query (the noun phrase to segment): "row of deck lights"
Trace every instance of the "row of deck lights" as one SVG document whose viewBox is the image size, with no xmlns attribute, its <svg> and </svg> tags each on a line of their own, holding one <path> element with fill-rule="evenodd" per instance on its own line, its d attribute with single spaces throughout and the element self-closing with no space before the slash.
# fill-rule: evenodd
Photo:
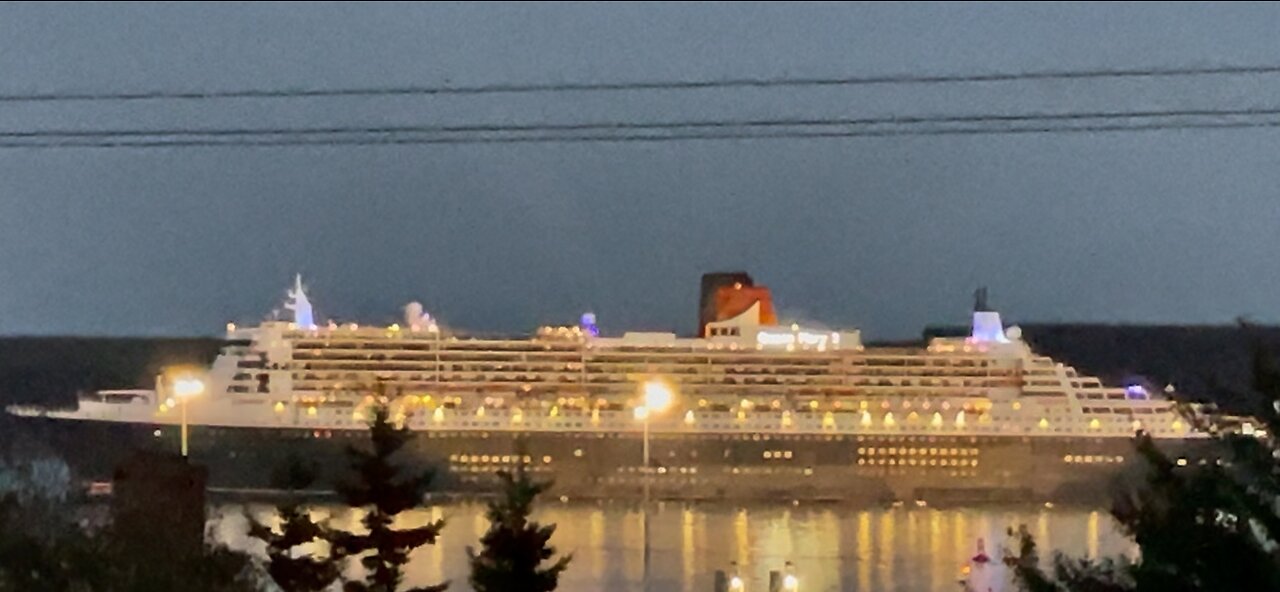
<svg viewBox="0 0 1280 592">
<path fill-rule="evenodd" d="M 889 428 L 895 427 L 899 424 L 892 412 L 887 412 L 881 419 L 882 426 Z M 525 412 L 519 407 L 512 407 L 510 421 L 517 424 L 523 422 Z M 636 420 L 644 421 L 649 411 L 649 407 L 642 405 L 633 408 L 633 414 Z M 941 429 L 945 422 L 940 412 L 935 412 L 930 420 L 930 428 Z M 957 428 L 966 428 L 966 412 L 958 411 L 952 423 Z M 791 427 L 794 423 L 792 413 L 788 410 L 782 412 L 780 422 L 783 427 Z M 872 427 L 874 420 L 869 412 L 863 410 L 859 422 L 862 427 Z M 693 425 L 698 421 L 694 410 L 686 410 L 682 421 L 687 425 Z M 830 411 L 823 416 L 823 426 L 829 428 L 835 427 L 835 417 Z M 436 407 L 433 412 L 433 421 L 440 422 L 445 418 L 444 407 Z M 556 418 L 561 416 L 559 405 L 553 405 L 546 414 L 550 418 Z M 1087 426 L 1092 430 L 1100 430 L 1102 426 L 1101 421 L 1094 417 Z M 1045 430 L 1050 429 L 1050 423 L 1047 418 L 1041 418 L 1037 424 L 1038 429 Z M 474 413 L 476 418 L 485 418 L 487 406 L 477 407 Z M 1135 420 L 1130 423 L 1132 431 L 1140 431 L 1144 426 L 1140 420 Z M 914 412 L 907 417 L 907 424 L 917 424 L 920 417 Z M 309 405 L 305 408 L 308 416 L 315 417 L 318 409 L 313 405 Z M 743 407 L 737 414 L 738 421 L 745 421 L 748 407 Z M 1176 431 L 1184 430 L 1184 424 L 1179 420 L 1175 420 L 1171 427 Z M 275 413 L 282 413 L 285 409 L 284 402 L 277 402 L 274 406 Z M 979 423 L 984 424 L 991 422 L 988 414 L 979 414 Z M 357 420 L 365 419 L 364 414 L 358 410 L 352 413 L 352 419 Z M 593 409 L 591 418 L 594 423 L 599 421 L 599 409 Z M 161 407 L 162 412 L 176 405 L 171 398 L 166 404 Z M 416 404 L 415 400 L 410 396 L 408 404 Z M 427 403 L 430 397 L 424 395 L 423 402 Z M 402 420 L 406 415 L 402 413 L 396 416 Z"/>
</svg>

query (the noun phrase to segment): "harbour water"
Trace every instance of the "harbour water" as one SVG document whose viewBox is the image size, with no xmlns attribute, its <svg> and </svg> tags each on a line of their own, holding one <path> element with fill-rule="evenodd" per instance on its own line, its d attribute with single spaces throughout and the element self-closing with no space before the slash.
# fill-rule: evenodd
<svg viewBox="0 0 1280 592">
<path fill-rule="evenodd" d="M 905 507 L 865 508 L 831 505 L 798 505 L 743 506 L 669 503 L 654 503 L 649 511 L 650 587 L 654 591 L 711 592 L 715 571 L 737 561 L 748 591 L 767 590 L 768 572 L 793 561 L 804 592 L 851 591 L 956 591 L 961 566 L 974 555 L 976 538 L 985 538 L 987 552 L 995 557 L 1006 540 L 1005 529 L 1025 524 L 1037 540 L 1044 558 L 1056 551 L 1093 557 L 1134 553 L 1134 548 L 1105 511 L 1061 507 L 957 508 Z M 558 589 L 563 592 L 642 591 L 643 583 L 644 518 L 636 504 L 548 501 L 534 518 L 558 525 L 552 541 L 561 552 L 572 552 L 573 560 Z M 481 502 L 462 502 L 421 510 L 404 517 L 407 525 L 441 517 L 448 521 L 437 544 L 416 550 L 407 569 L 407 583 L 420 585 L 452 580 L 450 590 L 468 592 L 466 547 L 475 546 L 488 525 Z M 214 537 L 236 548 L 254 548 L 245 534 L 246 513 L 267 516 L 271 510 L 267 505 L 219 505 L 212 516 Z M 358 516 L 338 509 L 331 519 L 338 525 L 348 525 Z"/>
</svg>

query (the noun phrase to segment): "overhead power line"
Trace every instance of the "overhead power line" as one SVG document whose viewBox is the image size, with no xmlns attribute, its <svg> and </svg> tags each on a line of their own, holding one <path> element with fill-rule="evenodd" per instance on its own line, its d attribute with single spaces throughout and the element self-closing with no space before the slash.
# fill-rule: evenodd
<svg viewBox="0 0 1280 592">
<path fill-rule="evenodd" d="M 1280 118 L 1228 121 L 1090 123 L 1081 125 L 1042 124 L 1015 126 L 972 125 L 945 127 L 914 127 L 879 129 L 828 130 L 720 130 L 665 133 L 544 133 L 528 135 L 396 136 L 370 134 L 332 137 L 296 136 L 211 138 L 207 137 L 170 139 L 150 137 L 62 139 L 56 141 L 0 140 L 0 149 L 119 148 L 251 147 L 423 145 L 550 143 L 617 143 L 685 141 L 868 138 L 910 136 L 1011 135 L 1036 134 L 1140 132 L 1183 130 L 1269 128 L 1280 127 Z"/>
<path fill-rule="evenodd" d="M 1054 70 L 974 74 L 945 74 L 927 75 L 901 74 L 836 77 L 795 77 L 741 78 L 659 81 L 540 83 L 502 83 L 471 85 L 395 86 L 331 88 L 176 90 L 154 90 L 126 92 L 92 92 L 68 91 L 41 93 L 0 93 L 0 102 L 16 103 L 31 102 L 193 100 L 229 99 L 273 99 L 404 96 L 476 95 L 499 94 L 655 91 L 798 87 L 842 87 L 880 85 L 903 85 L 1012 82 L 1021 81 L 1157 78 L 1241 75 L 1267 75 L 1280 73 L 1280 65 L 1225 65 L 1223 66 L 1117 69 Z"/>
<path fill-rule="evenodd" d="M 653 122 L 617 121 L 525 124 L 479 123 L 436 125 L 392 125 L 370 126 L 186 128 L 116 129 L 64 129 L 0 130 L 0 137 L 17 139 L 130 137 L 317 136 L 364 134 L 438 134 L 559 132 L 750 128 L 888 126 L 917 126 L 927 124 L 1052 122 L 1160 119 L 1186 117 L 1254 117 L 1280 115 L 1280 107 L 1252 107 L 1233 109 L 1196 109 L 1054 112 L 1045 113 L 884 116 L 856 118 L 829 117 L 659 121 Z"/>
</svg>

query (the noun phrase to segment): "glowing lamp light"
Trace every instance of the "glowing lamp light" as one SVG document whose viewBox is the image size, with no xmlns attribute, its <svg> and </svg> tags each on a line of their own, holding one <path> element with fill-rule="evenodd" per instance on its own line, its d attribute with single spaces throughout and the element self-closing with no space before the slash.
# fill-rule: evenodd
<svg viewBox="0 0 1280 592">
<path fill-rule="evenodd" d="M 1093 430 L 1098 430 L 1101 426 L 1100 422 L 1096 417 L 1089 422 L 1089 428 Z"/>
<path fill-rule="evenodd" d="M 872 422 L 870 413 L 867 411 L 863 411 L 861 416 L 860 421 L 861 426 L 866 427 L 870 427 Z"/>
<path fill-rule="evenodd" d="M 782 585 L 782 589 L 786 592 L 794 592 L 798 591 L 798 578 L 792 574 L 788 574 L 783 578 Z"/>
<path fill-rule="evenodd" d="M 644 407 L 648 410 L 655 412 L 660 412 L 668 408 L 672 403 L 674 398 L 674 394 L 672 390 L 668 385 L 661 381 L 655 380 L 651 380 L 644 383 L 642 391 L 644 400 Z"/>
<path fill-rule="evenodd" d="M 735 575 L 730 578 L 728 585 L 728 590 L 731 592 L 745 592 L 745 584 L 742 578 L 736 575 Z"/>
<path fill-rule="evenodd" d="M 942 416 L 940 412 L 935 412 L 932 417 L 930 425 L 934 428 L 941 428 L 943 424 L 943 420 Z"/>
<path fill-rule="evenodd" d="M 962 410 L 957 413 L 955 420 L 955 426 L 958 428 L 964 428 L 966 420 L 965 412 Z"/>
<path fill-rule="evenodd" d="M 1049 425 L 1047 418 L 1041 418 L 1039 421 L 1038 425 L 1040 429 L 1048 429 Z"/>
<path fill-rule="evenodd" d="M 437 407 L 433 413 L 433 421 L 438 424 L 444 420 L 444 407 Z"/>
<path fill-rule="evenodd" d="M 273 409 L 275 413 L 281 413 L 284 411 L 285 407 L 283 403 L 278 401 L 273 405 Z"/>
<path fill-rule="evenodd" d="M 886 427 L 895 427 L 896 423 L 892 412 L 887 412 L 883 419 L 883 425 Z"/>
<path fill-rule="evenodd" d="M 201 379 L 193 377 L 182 377 L 174 380 L 173 387 L 173 391 L 174 395 L 181 398 L 185 398 L 199 395 L 205 391 L 205 384 Z"/>
<path fill-rule="evenodd" d="M 692 425 L 696 422 L 696 418 L 694 412 L 690 410 L 685 413 L 684 420 L 685 424 Z"/>
</svg>

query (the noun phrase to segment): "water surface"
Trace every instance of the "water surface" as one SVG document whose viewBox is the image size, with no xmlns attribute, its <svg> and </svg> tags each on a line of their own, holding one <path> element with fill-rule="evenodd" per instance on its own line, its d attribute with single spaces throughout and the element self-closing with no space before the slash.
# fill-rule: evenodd
<svg viewBox="0 0 1280 592">
<path fill-rule="evenodd" d="M 1078 555 L 1098 556 L 1133 552 L 1133 546 L 1116 528 L 1107 512 L 1086 509 L 1029 507 L 966 509 L 939 509 L 910 506 L 894 508 L 857 508 L 837 505 L 753 506 L 669 503 L 654 503 L 649 511 L 650 591 L 711 592 L 715 571 L 737 561 L 749 591 L 767 590 L 768 572 L 792 560 L 804 591 L 956 591 L 960 568 L 975 552 L 975 539 L 986 538 L 989 553 L 996 554 L 1008 527 L 1026 524 L 1043 550 L 1059 550 Z M 544 504 L 534 517 L 559 526 L 552 540 L 559 550 L 575 556 L 562 580 L 559 592 L 643 591 L 644 520 L 638 504 L 551 502 Z M 475 545 L 488 526 L 482 503 L 464 502 L 415 511 L 405 518 L 408 525 L 442 517 L 448 522 L 437 544 L 415 550 L 407 570 L 407 583 L 417 585 L 453 580 L 450 590 L 468 592 L 466 547 Z M 214 512 L 214 536 L 237 548 L 255 548 L 245 535 L 244 506 L 220 505 Z M 347 525 L 358 516 L 336 507 L 335 524 Z M 267 506 L 251 505 L 247 511 L 270 513 Z"/>
</svg>

